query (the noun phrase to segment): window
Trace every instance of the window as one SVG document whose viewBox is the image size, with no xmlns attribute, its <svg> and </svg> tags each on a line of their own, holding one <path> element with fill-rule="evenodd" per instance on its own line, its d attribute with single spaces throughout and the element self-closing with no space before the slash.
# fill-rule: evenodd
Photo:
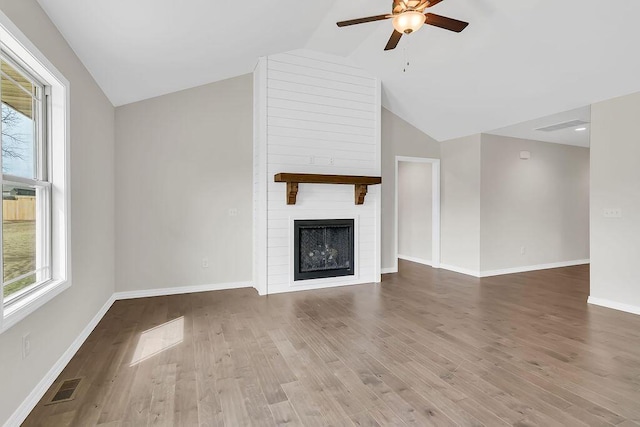
<svg viewBox="0 0 640 427">
<path fill-rule="evenodd" d="M 50 194 L 51 186 L 47 172 L 46 115 L 46 103 L 45 86 L 34 78 L 25 70 L 12 61 L 5 53 L 0 52 L 1 137 L 2 193 L 2 240 L 1 263 L 4 306 L 9 306 L 50 281 Z"/>
<path fill-rule="evenodd" d="M 61 75 L 9 20 L 0 11 L 0 94 L 1 102 L 0 141 L 1 153 L 0 157 L 2 197 L 0 253 L 0 333 L 10 327 L 70 286 L 68 164 L 68 83 Z"/>
</svg>

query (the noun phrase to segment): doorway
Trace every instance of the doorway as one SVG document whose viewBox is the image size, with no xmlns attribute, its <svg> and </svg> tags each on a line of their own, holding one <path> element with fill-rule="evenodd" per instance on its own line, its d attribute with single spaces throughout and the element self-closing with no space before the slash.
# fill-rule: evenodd
<svg viewBox="0 0 640 427">
<path fill-rule="evenodd" d="M 395 271 L 398 267 L 398 258 L 439 268 L 440 264 L 440 159 L 396 156 L 395 179 Z"/>
</svg>

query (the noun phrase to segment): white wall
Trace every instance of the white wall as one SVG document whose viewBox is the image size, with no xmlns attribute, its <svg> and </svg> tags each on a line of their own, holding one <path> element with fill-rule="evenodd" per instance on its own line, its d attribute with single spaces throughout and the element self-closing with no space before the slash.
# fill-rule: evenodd
<svg viewBox="0 0 640 427">
<path fill-rule="evenodd" d="M 370 186 L 364 205 L 354 205 L 354 185 L 300 184 L 295 206 L 286 204 L 286 183 L 274 183 L 274 175 L 283 172 L 380 176 L 380 89 L 378 81 L 342 58 L 323 55 L 306 49 L 267 57 L 260 62 L 258 72 L 266 89 L 260 114 L 264 114 L 264 135 L 257 135 L 259 162 L 264 166 L 256 165 L 260 172 L 255 177 L 254 189 L 259 189 L 266 182 L 266 202 L 256 213 L 256 221 L 267 219 L 266 245 L 256 248 L 256 254 L 267 266 L 267 294 L 337 285 L 379 281 L 380 185 Z M 306 218 L 356 218 L 356 276 L 350 277 L 293 281 L 292 230 L 294 220 Z M 257 192 L 254 196 L 258 206 L 262 196 Z"/>
<path fill-rule="evenodd" d="M 252 75 L 245 75 L 116 108 L 116 287 L 118 291 L 127 291 L 200 285 L 212 285 L 252 281 L 252 122 L 253 118 Z M 209 268 L 203 268 L 203 257 L 208 260 Z M 230 208 L 238 211 L 236 216 L 229 215 Z"/>
<path fill-rule="evenodd" d="M 468 137 L 448 141 L 441 143 L 441 185 L 442 189 L 441 198 L 441 266 L 445 268 L 454 268 L 458 271 L 469 273 L 477 273 L 480 269 L 480 205 L 481 189 L 480 185 L 481 169 L 481 135 L 473 135 Z"/>
<path fill-rule="evenodd" d="M 398 165 L 398 256 L 430 264 L 432 260 L 432 165 L 428 163 L 409 162 L 401 161 Z"/>
<path fill-rule="evenodd" d="M 591 289 L 589 302 L 600 304 L 640 314 L 640 270 L 637 265 L 640 258 L 640 168 L 638 163 L 640 158 L 640 129 L 637 124 L 640 113 L 640 92 L 630 95 L 606 101 L 592 105 L 591 132 Z M 622 216 L 618 218 L 604 218 L 604 209 L 622 209 Z"/>
<path fill-rule="evenodd" d="M 396 261 L 394 257 L 395 233 L 395 160 L 396 156 L 431 158 L 440 159 L 440 143 L 400 118 L 389 110 L 382 108 L 382 233 L 382 270 L 388 272 L 394 271 Z"/>
<path fill-rule="evenodd" d="M 0 0 L 0 8 L 70 82 L 71 128 L 71 222 L 72 286 L 67 290 L 0 336 L 0 426 L 5 422 L 68 348 L 114 292 L 114 109 L 82 64 L 35 0 Z M 21 355 L 22 335 L 30 333 L 32 344 L 31 355 L 24 360 Z"/>
<path fill-rule="evenodd" d="M 493 135 L 482 134 L 481 150 L 481 228 L 480 267 L 483 272 L 530 266 L 589 260 L 589 149 L 580 147 Z M 532 154 L 529 160 L 520 160 L 520 151 L 528 151 Z"/>
</svg>

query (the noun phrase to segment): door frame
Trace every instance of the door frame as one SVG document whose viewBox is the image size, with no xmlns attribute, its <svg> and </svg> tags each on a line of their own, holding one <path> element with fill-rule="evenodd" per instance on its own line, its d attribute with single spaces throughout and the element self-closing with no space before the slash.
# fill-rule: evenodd
<svg viewBox="0 0 640 427">
<path fill-rule="evenodd" d="M 395 235 L 394 248 L 394 270 L 398 272 L 398 255 L 399 239 L 398 226 L 399 220 L 398 215 L 399 211 L 398 200 L 398 191 L 399 185 L 398 180 L 399 162 L 428 163 L 432 165 L 432 262 L 431 266 L 434 268 L 440 268 L 441 255 L 440 252 L 441 240 L 440 181 L 440 159 L 417 157 L 395 156 L 395 206 L 394 231 Z"/>
</svg>

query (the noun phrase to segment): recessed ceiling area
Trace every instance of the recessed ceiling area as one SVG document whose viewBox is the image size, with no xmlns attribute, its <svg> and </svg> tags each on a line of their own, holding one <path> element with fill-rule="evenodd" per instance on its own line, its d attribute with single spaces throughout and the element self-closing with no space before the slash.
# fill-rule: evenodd
<svg viewBox="0 0 640 427">
<path fill-rule="evenodd" d="M 395 50 L 383 51 L 392 30 L 391 19 L 338 29 L 337 21 L 387 13 L 391 10 L 391 0 L 310 1 L 278 0 L 255 2 L 240 9 L 221 0 L 139 0 L 134 2 L 122 0 L 38 0 L 114 105 L 120 105 L 251 72 L 260 56 L 304 48 L 347 57 L 382 81 L 384 106 L 430 136 L 440 141 L 502 128 L 556 112 L 569 110 L 640 90 L 640 56 L 630 54 L 629 41 L 640 40 L 640 28 L 634 20 L 640 15 L 640 1 L 620 0 L 605 3 L 594 0 L 566 0 L 559 2 L 496 0 L 445 0 L 430 8 L 429 12 L 469 22 L 469 26 L 460 34 L 426 25 L 414 34 L 404 36 Z"/>
<path fill-rule="evenodd" d="M 581 108 L 567 111 L 520 123 L 484 133 L 554 143 L 584 147 L 590 147 L 590 106 L 586 106 Z"/>
</svg>

